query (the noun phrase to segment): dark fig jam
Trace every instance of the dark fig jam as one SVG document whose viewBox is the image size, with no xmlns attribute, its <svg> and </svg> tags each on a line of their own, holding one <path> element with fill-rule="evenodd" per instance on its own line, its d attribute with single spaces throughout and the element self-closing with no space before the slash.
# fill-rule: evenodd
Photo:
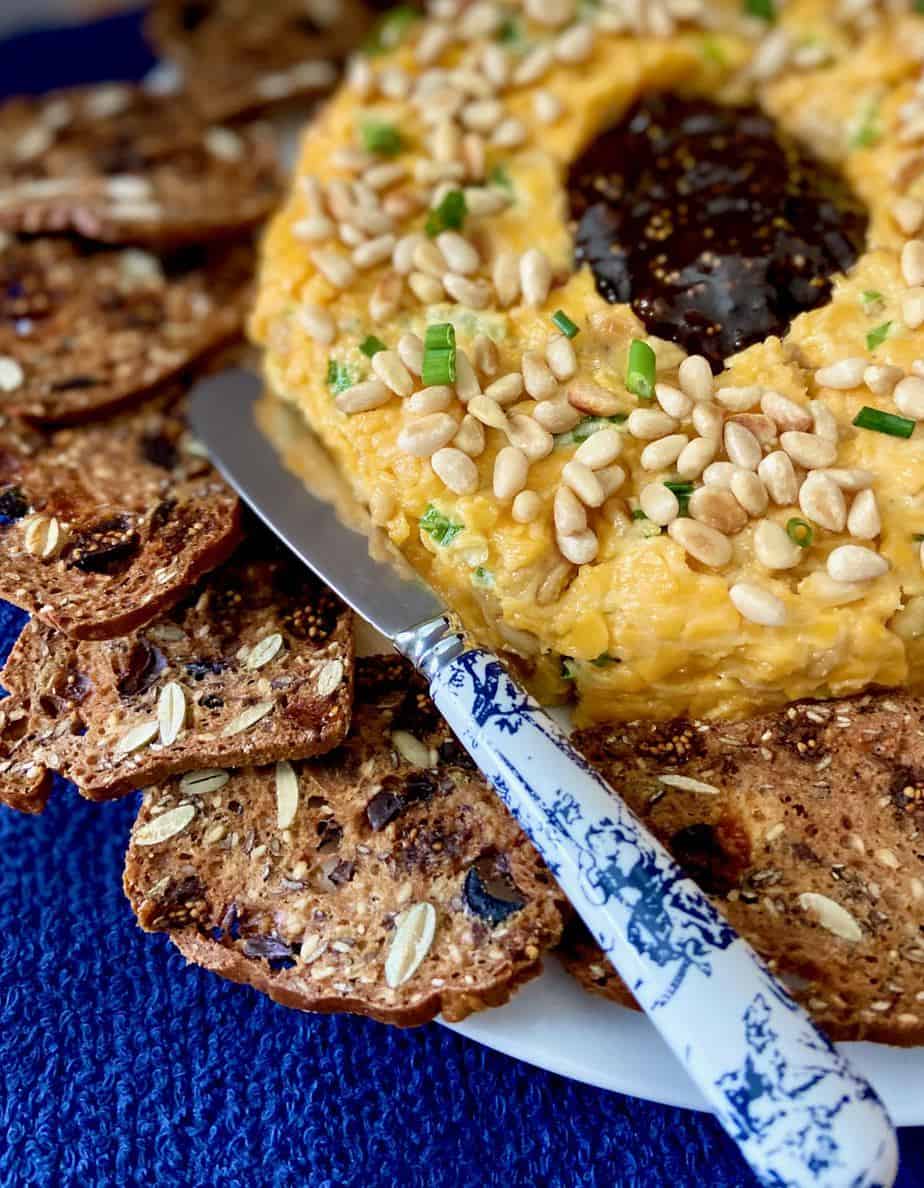
<svg viewBox="0 0 924 1188">
<path fill-rule="evenodd" d="M 782 335 L 796 316 L 828 299 L 832 274 L 849 270 L 863 249 L 868 221 L 865 208 L 840 174 L 783 133 L 760 108 L 723 106 L 704 99 L 655 94 L 639 101 L 620 122 L 597 137 L 571 167 L 569 182 L 577 261 L 591 266 L 599 293 L 610 303 L 629 303 L 651 334 L 679 343 L 689 353 L 703 354 L 717 372 L 726 357 L 770 335 Z"/>
</svg>

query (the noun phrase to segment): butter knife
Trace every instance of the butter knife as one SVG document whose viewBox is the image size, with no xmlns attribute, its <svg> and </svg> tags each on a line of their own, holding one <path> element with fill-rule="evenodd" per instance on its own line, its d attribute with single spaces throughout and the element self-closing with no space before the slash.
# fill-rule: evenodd
<svg viewBox="0 0 924 1188">
<path fill-rule="evenodd" d="M 283 465 L 255 424 L 254 409 L 264 385 L 254 373 L 238 368 L 209 377 L 196 386 L 190 404 L 190 423 L 220 471 L 266 524 L 348 604 L 394 643 L 428 680 L 432 699 L 499 796 L 539 850 L 561 887 L 639 1003 L 703 1093 L 763 1185 L 773 1188 L 889 1188 L 898 1170 L 896 1133 L 876 1092 L 824 1036 L 753 951 L 595 770 L 571 746 L 564 732 L 512 678 L 497 657 L 464 641 L 431 590 L 370 551 L 368 536 L 345 525 L 331 505 L 315 495 Z"/>
</svg>

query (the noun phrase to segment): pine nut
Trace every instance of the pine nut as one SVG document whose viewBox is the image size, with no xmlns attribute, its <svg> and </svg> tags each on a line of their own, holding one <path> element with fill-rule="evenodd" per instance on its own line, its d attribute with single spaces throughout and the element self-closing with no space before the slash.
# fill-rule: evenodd
<svg viewBox="0 0 924 1188">
<path fill-rule="evenodd" d="M 370 380 L 353 386 L 338 394 L 335 398 L 335 403 L 338 409 L 347 414 L 354 414 L 371 410 L 380 407 L 393 398 L 393 394 L 384 384 L 377 380 Z"/>
<path fill-rule="evenodd" d="M 600 483 L 606 499 L 622 487 L 626 479 L 626 472 L 620 465 L 611 465 L 594 471 L 595 475 Z"/>
<path fill-rule="evenodd" d="M 649 520 L 660 526 L 667 526 L 679 516 L 679 502 L 675 494 L 661 482 L 652 482 L 641 489 L 639 496 L 639 502 L 641 509 Z"/>
<path fill-rule="evenodd" d="M 678 376 L 680 386 L 683 392 L 695 402 L 707 402 L 712 399 L 714 390 L 714 378 L 710 364 L 702 355 L 692 355 L 684 359 L 680 366 Z"/>
<path fill-rule="evenodd" d="M 453 33 L 447 26 L 434 23 L 430 23 L 424 29 L 414 51 L 416 61 L 423 65 L 429 65 L 437 61 L 453 41 Z"/>
<path fill-rule="evenodd" d="M 533 416 L 542 427 L 554 434 L 567 432 L 575 427 L 581 419 L 581 413 L 565 399 L 557 398 L 552 400 L 540 403 L 534 410 Z"/>
<path fill-rule="evenodd" d="M 631 527 L 632 522 L 625 501 L 620 497 L 608 498 L 600 510 L 600 514 L 607 523 L 625 530 Z"/>
<path fill-rule="evenodd" d="M 473 360 L 477 371 L 489 378 L 496 376 L 500 362 L 498 349 L 494 341 L 486 335 L 478 334 L 473 341 Z"/>
<path fill-rule="evenodd" d="M 504 109 L 502 103 L 495 99 L 484 99 L 471 101 L 463 107 L 461 114 L 462 121 L 467 128 L 481 132 L 491 132 L 500 122 L 504 115 Z"/>
<path fill-rule="evenodd" d="M 668 532 L 672 539 L 677 543 L 694 559 L 711 568 L 720 568 L 728 564 L 732 557 L 732 546 L 730 541 L 722 534 L 708 525 L 689 518 L 678 518 L 669 525 Z"/>
<path fill-rule="evenodd" d="M 666 384 L 658 383 L 655 388 L 657 402 L 665 413 L 676 420 L 682 421 L 689 416 L 693 406 L 693 400 L 679 389 Z"/>
<path fill-rule="evenodd" d="M 412 456 L 429 458 L 438 450 L 449 444 L 456 434 L 458 426 L 455 418 L 446 413 L 435 413 L 414 420 L 405 425 L 398 435 L 397 444 L 399 449 Z"/>
<path fill-rule="evenodd" d="M 833 580 L 846 583 L 870 581 L 882 576 L 890 569 L 889 561 L 869 548 L 853 545 L 845 545 L 835 548 L 829 555 L 827 561 L 827 573 Z"/>
<path fill-rule="evenodd" d="M 640 463 L 643 469 L 650 471 L 662 470 L 672 465 L 689 442 L 689 438 L 684 434 L 672 434 L 652 442 L 642 450 L 640 457 Z"/>
<path fill-rule="evenodd" d="M 759 405 L 764 389 L 759 386 L 736 387 L 732 386 L 719 389 L 715 392 L 715 399 L 720 405 L 733 412 L 745 412 Z"/>
<path fill-rule="evenodd" d="M 546 90 L 540 90 L 533 95 L 533 113 L 537 121 L 541 124 L 549 125 L 555 123 L 563 113 L 563 103 L 553 92 Z"/>
<path fill-rule="evenodd" d="M 724 433 L 724 441 L 725 451 L 730 461 L 737 466 L 750 470 L 755 470 L 762 459 L 763 454 L 759 441 L 749 430 L 742 426 L 733 422 L 725 424 Z"/>
<path fill-rule="evenodd" d="M 538 24 L 554 28 L 560 27 L 572 20 L 575 12 L 575 0 L 526 0 L 525 9 L 527 16 Z"/>
<path fill-rule="evenodd" d="M 924 420 L 924 380 L 916 376 L 910 376 L 901 380 L 894 389 L 893 398 L 896 406 L 903 415 L 914 420 Z"/>
<path fill-rule="evenodd" d="M 678 428 L 677 422 L 662 411 L 651 409 L 635 409 L 630 413 L 626 423 L 627 431 L 634 437 L 641 440 L 652 441 L 672 433 Z"/>
<path fill-rule="evenodd" d="M 781 430 L 792 430 L 804 432 L 811 430 L 813 423 L 813 418 L 807 409 L 785 396 L 775 391 L 766 391 L 761 400 L 760 405 L 762 412 L 772 420 Z"/>
<path fill-rule="evenodd" d="M 819 369 L 815 372 L 815 382 L 820 386 L 838 390 L 849 390 L 859 386 L 863 379 L 863 375 L 869 362 L 866 357 L 851 357 L 826 366 Z"/>
<path fill-rule="evenodd" d="M 776 424 L 767 416 L 761 413 L 739 413 L 729 417 L 728 422 L 740 425 L 749 430 L 763 447 L 777 444 L 778 433 Z"/>
<path fill-rule="evenodd" d="M 490 43 L 483 48 L 481 64 L 483 72 L 497 89 L 502 89 L 506 84 L 510 75 L 510 60 L 505 50 L 499 45 L 495 43 Z"/>
<path fill-rule="evenodd" d="M 546 73 L 553 63 L 553 57 L 551 49 L 547 46 L 540 45 L 528 52 L 514 70 L 512 81 L 515 86 L 525 86 L 538 81 Z"/>
<path fill-rule="evenodd" d="M 563 467 L 561 476 L 563 480 L 586 506 L 595 508 L 601 506 L 605 498 L 603 487 L 591 469 L 575 459 L 573 459 Z"/>
<path fill-rule="evenodd" d="M 528 306 L 535 307 L 541 306 L 547 299 L 551 285 L 552 275 L 550 262 L 543 251 L 533 248 L 525 251 L 520 259 L 520 284 L 524 301 Z"/>
<path fill-rule="evenodd" d="M 850 535 L 856 539 L 871 540 L 880 535 L 881 529 L 881 520 L 875 493 L 870 489 L 865 489 L 856 494 L 852 502 L 847 519 L 847 529 Z"/>
<path fill-rule="evenodd" d="M 509 251 L 500 251 L 496 257 L 492 269 L 492 279 L 499 303 L 504 308 L 508 307 L 516 301 L 520 293 L 520 264 L 516 253 Z"/>
<path fill-rule="evenodd" d="M 729 589 L 729 597 L 738 612 L 747 620 L 758 625 L 773 627 L 784 626 L 788 618 L 785 604 L 773 594 L 752 583 L 738 582 Z"/>
<path fill-rule="evenodd" d="M 590 26 L 586 24 L 577 24 L 560 35 L 557 39 L 554 46 L 555 57 L 560 61 L 574 64 L 586 61 L 593 51 L 594 45 L 594 34 Z"/>
<path fill-rule="evenodd" d="M 388 271 L 377 282 L 369 301 L 369 311 L 373 322 L 383 322 L 394 316 L 399 310 L 403 293 L 403 278 L 396 272 Z"/>
<path fill-rule="evenodd" d="M 578 566 L 591 563 L 595 558 L 599 549 L 599 543 L 596 534 L 589 528 L 580 533 L 557 537 L 558 547 L 565 559 Z"/>
<path fill-rule="evenodd" d="M 512 507 L 512 516 L 517 523 L 526 524 L 534 522 L 541 515 L 542 501 L 538 494 L 530 490 L 523 490 L 515 496 Z"/>
<path fill-rule="evenodd" d="M 799 506 L 805 515 L 820 526 L 835 532 L 842 532 L 846 524 L 846 502 L 843 492 L 830 478 L 819 472 L 812 472 L 805 479 L 799 493 Z"/>
<path fill-rule="evenodd" d="M 592 470 L 597 470 L 608 466 L 620 456 L 622 448 L 622 438 L 620 433 L 615 429 L 608 428 L 599 430 L 586 439 L 578 448 L 574 455 L 575 460 L 587 466 Z"/>
<path fill-rule="evenodd" d="M 335 229 L 332 221 L 324 215 L 312 215 L 296 222 L 292 227 L 292 233 L 297 239 L 313 242 L 319 242 L 331 238 Z"/>
<path fill-rule="evenodd" d="M 499 213 L 507 208 L 511 202 L 511 197 L 504 191 L 496 187 L 488 187 L 481 186 L 465 188 L 466 203 L 469 214 L 473 217 L 487 216 Z M 519 283 L 519 276 L 518 263 L 515 263 L 517 278 L 517 287 Z M 510 254 L 516 262 L 515 252 Z"/>
<path fill-rule="evenodd" d="M 796 463 L 808 469 L 828 467 L 834 463 L 837 455 L 836 445 L 830 441 L 813 434 L 794 431 L 787 431 L 781 435 L 780 444 L 787 455 Z"/>
<path fill-rule="evenodd" d="M 571 404 L 582 412 L 595 416 L 604 417 L 614 415 L 620 411 L 622 402 L 618 396 L 590 380 L 580 379 L 571 384 L 568 389 L 568 399 Z M 672 428 L 675 422 L 671 422 Z"/>
<path fill-rule="evenodd" d="M 703 481 L 706 486 L 721 490 L 730 490 L 732 477 L 739 470 L 732 463 L 725 461 L 716 461 L 707 466 L 703 472 Z"/>
<path fill-rule="evenodd" d="M 353 225 L 346 223 L 341 223 L 338 228 L 338 235 L 342 243 L 350 247 L 354 248 L 366 242 L 366 234 Z"/>
<path fill-rule="evenodd" d="M 739 470 L 731 477 L 731 493 L 746 512 L 753 517 L 762 516 L 767 509 L 769 502 L 769 497 L 764 483 L 754 472 Z"/>
<path fill-rule="evenodd" d="M 754 534 L 754 547 L 757 560 L 766 568 L 772 570 L 784 570 L 793 568 L 801 562 L 805 551 L 791 540 L 783 527 L 777 522 L 770 520 L 761 520 L 756 526 Z"/>
<path fill-rule="evenodd" d="M 397 345 L 397 352 L 402 363 L 413 375 L 420 376 L 422 372 L 424 349 L 423 341 L 414 333 L 404 333 L 399 339 Z"/>
<path fill-rule="evenodd" d="M 827 442 L 838 443 L 839 433 L 836 419 L 828 406 L 821 400 L 814 399 L 810 401 L 809 407 L 813 417 L 814 434 Z"/>
<path fill-rule="evenodd" d="M 909 287 L 914 287 L 924 285 L 924 241 L 917 239 L 906 242 L 901 254 L 901 267 L 904 280 Z"/>
<path fill-rule="evenodd" d="M 501 501 L 511 501 L 526 485 L 529 467 L 529 462 L 522 450 L 512 446 L 506 446 L 500 450 L 495 460 L 493 479 L 494 496 Z"/>
<path fill-rule="evenodd" d="M 843 490 L 850 492 L 855 492 L 863 490 L 872 486 L 875 476 L 871 471 L 859 468 L 828 468 L 821 472 L 831 479 Z"/>
<path fill-rule="evenodd" d="M 446 262 L 440 250 L 434 241 L 423 238 L 416 243 L 413 253 L 413 263 L 416 270 L 438 278 L 442 277 L 446 271 Z"/>
<path fill-rule="evenodd" d="M 521 363 L 524 385 L 528 394 L 536 400 L 545 400 L 554 397 L 558 391 L 558 382 L 542 357 L 536 352 L 528 351 L 523 354 Z"/>
<path fill-rule="evenodd" d="M 416 415 L 423 415 L 438 412 L 444 412 L 450 407 L 454 399 L 454 392 L 450 387 L 441 385 L 427 387 L 416 392 L 406 399 L 404 406 L 407 412 Z"/>
<path fill-rule="evenodd" d="M 483 424 L 499 429 L 506 430 L 507 424 L 506 415 L 496 401 L 485 395 L 479 395 L 471 398 L 468 404 L 468 411 Z"/>
<path fill-rule="evenodd" d="M 460 495 L 472 494 L 478 489 L 479 479 L 477 467 L 469 456 L 457 448 L 445 447 L 436 451 L 431 458 L 431 467 L 451 492 Z"/>
<path fill-rule="evenodd" d="M 924 287 L 915 287 L 907 291 L 902 297 L 902 320 L 909 329 L 917 329 L 924 324 Z"/>
<path fill-rule="evenodd" d="M 355 278 L 355 270 L 349 259 L 337 250 L 332 248 L 317 249 L 311 253 L 311 259 L 314 265 L 330 284 L 339 289 L 346 289 L 352 284 Z"/>
<path fill-rule="evenodd" d="M 890 395 L 898 382 L 902 379 L 904 373 L 901 368 L 890 365 L 871 365 L 865 370 L 863 379 L 866 386 L 873 394 L 882 397 Z"/>
<path fill-rule="evenodd" d="M 689 499 L 689 513 L 692 518 L 725 535 L 735 535 L 746 526 L 748 518 L 747 513 L 730 491 L 705 486 L 695 490 Z"/>
<path fill-rule="evenodd" d="M 559 537 L 579 534 L 587 529 L 587 515 L 585 506 L 568 486 L 560 485 L 556 491 L 553 504 L 553 512 L 556 531 Z"/>
<path fill-rule="evenodd" d="M 298 308 L 295 313 L 295 319 L 303 330 L 315 341 L 323 345 L 331 345 L 336 339 L 336 325 L 333 318 L 327 310 L 317 305 L 307 304 Z"/>
<path fill-rule="evenodd" d="M 548 342 L 546 348 L 546 361 L 555 378 L 563 382 L 572 378 L 577 370 L 577 363 L 574 348 L 570 339 L 564 335 L 554 335 Z"/>
<path fill-rule="evenodd" d="M 680 477 L 686 479 L 698 478 L 714 458 L 719 444 L 713 439 L 698 437 L 689 442 L 682 450 L 676 461 L 677 472 Z"/>
<path fill-rule="evenodd" d="M 391 256 L 395 242 L 395 237 L 391 234 L 385 234 L 373 239 L 369 240 L 354 249 L 352 256 L 353 263 L 358 268 L 364 270 L 385 262 Z"/>
<path fill-rule="evenodd" d="M 404 180 L 407 175 L 407 168 L 402 163 L 383 163 L 372 167 L 363 174 L 363 181 L 376 192 L 385 190 Z"/>
<path fill-rule="evenodd" d="M 491 301 L 491 289 L 489 283 L 483 279 L 470 280 L 458 274 L 446 272 L 442 277 L 443 286 L 448 294 L 458 303 L 471 309 L 485 309 Z"/>
<path fill-rule="evenodd" d="M 519 373 L 510 373 L 492 382 L 485 390 L 485 394 L 502 406 L 514 403 L 519 399 L 523 391 L 523 376 Z"/>
<path fill-rule="evenodd" d="M 894 199 L 891 208 L 891 214 L 899 228 L 905 235 L 914 235 L 924 223 L 924 203 L 915 198 L 904 196 Z"/>
<path fill-rule="evenodd" d="M 384 350 L 376 353 L 371 360 L 371 367 L 376 376 L 397 395 L 404 397 L 409 396 L 414 388 L 414 382 L 409 372 L 402 362 L 396 351 Z"/>
<path fill-rule="evenodd" d="M 538 461 L 548 456 L 554 448 L 554 438 L 530 416 L 525 414 L 515 414 L 508 419 L 507 434 L 510 444 L 522 450 L 531 462 Z"/>
<path fill-rule="evenodd" d="M 692 411 L 692 422 L 697 433 L 703 438 L 714 439 L 717 443 L 721 440 L 724 424 L 724 412 L 718 406 L 706 403 L 696 403 Z"/>
<path fill-rule="evenodd" d="M 472 398 L 481 394 L 480 383 L 466 353 L 460 349 L 456 350 L 456 369 L 455 390 L 460 401 L 464 403 L 470 402 Z"/>
<path fill-rule="evenodd" d="M 773 502 L 780 506 L 789 506 L 795 504 L 798 497 L 799 483 L 791 458 L 784 451 L 778 450 L 767 455 L 758 466 L 758 475 L 764 483 Z"/>
<path fill-rule="evenodd" d="M 458 431 L 453 439 L 452 444 L 471 457 L 478 457 L 483 453 L 485 446 L 485 435 L 483 425 L 473 416 L 466 414 L 463 419 Z"/>
<path fill-rule="evenodd" d="M 425 242 L 425 236 L 418 231 L 401 237 L 396 243 L 392 255 L 392 265 L 397 272 L 403 275 L 409 275 L 414 269 L 414 256 L 419 245 Z"/>
<path fill-rule="evenodd" d="M 448 230 L 439 234 L 436 239 L 436 243 L 450 269 L 454 273 L 467 276 L 476 272 L 480 264 L 480 259 L 477 250 L 458 232 Z"/>
<path fill-rule="evenodd" d="M 410 274 L 408 281 L 410 289 L 422 304 L 427 305 L 439 303 L 444 298 L 444 292 L 442 284 L 437 278 L 423 272 L 415 271 Z"/>
<path fill-rule="evenodd" d="M 525 124 L 517 117 L 507 117 L 496 127 L 491 137 L 492 144 L 498 147 L 507 148 L 515 148 L 524 143 L 527 137 L 527 130 Z"/>
</svg>

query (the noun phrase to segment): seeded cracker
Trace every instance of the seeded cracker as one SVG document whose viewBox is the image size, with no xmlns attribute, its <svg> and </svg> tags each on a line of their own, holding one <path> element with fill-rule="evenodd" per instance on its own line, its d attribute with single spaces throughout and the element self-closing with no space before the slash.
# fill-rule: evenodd
<svg viewBox="0 0 924 1188">
<path fill-rule="evenodd" d="M 239 502 L 199 451 L 189 434 L 176 395 L 164 396 L 133 413 L 94 425 L 39 433 L 11 420 L 3 423 L 0 453 L 0 595 L 76 639 L 109 638 L 151 621 L 174 603 L 206 572 L 225 559 L 239 539 Z"/>
<path fill-rule="evenodd" d="M 679 722 L 601 727 L 579 733 L 574 740 L 648 824 L 736 927 L 759 951 L 833 1039 L 864 1039 L 907 1045 L 921 1043 L 924 1032 L 924 700 L 906 695 L 880 694 L 824 703 L 799 703 L 779 713 L 732 725 Z M 589 937 L 578 930 L 567 949 L 566 965 L 585 987 L 621 1002 L 630 1002 L 627 990 Z"/>
<path fill-rule="evenodd" d="M 550 875 L 437 714 L 412 670 L 403 661 L 376 658 L 358 661 L 356 707 L 349 741 L 319 761 L 232 772 L 223 784 L 216 775 L 206 791 L 179 779 L 148 790 L 134 829 L 125 872 L 125 888 L 143 928 L 167 931 L 187 958 L 236 981 L 252 984 L 283 1004 L 313 1011 L 349 1011 L 404 1026 L 424 1023 L 440 1012 L 450 1021 L 507 1000 L 518 985 L 540 971 L 540 955 L 560 937 L 562 901 Z"/>
<path fill-rule="evenodd" d="M 270 214 L 279 195 L 280 175 L 274 140 L 266 127 L 256 124 L 230 129 L 203 124 L 190 110 L 188 98 L 151 95 L 139 87 L 108 85 L 55 92 L 40 98 L 16 98 L 0 107 L 0 228 L 31 233 L 72 231 L 101 242 L 166 246 L 232 236 L 256 226 Z"/>
<path fill-rule="evenodd" d="M 252 248 L 247 244 L 186 249 L 163 259 L 137 249 L 100 250 L 57 239 L 10 241 L 0 253 L 0 412 L 15 412 L 41 422 L 64 423 L 88 419 L 140 397 L 211 350 L 239 336 L 250 293 Z"/>
<path fill-rule="evenodd" d="M 29 686 L 36 655 L 55 654 L 60 643 L 60 669 L 53 684 L 82 689 L 79 705 L 75 703 L 69 735 L 46 749 L 19 746 L 19 765 L 45 763 L 75 782 L 87 798 L 104 801 L 189 770 L 314 755 L 340 744 L 348 728 L 352 694 L 352 625 L 350 613 L 317 579 L 272 542 L 260 536 L 248 539 L 232 560 L 211 575 L 167 616 L 124 638 L 83 644 L 71 649 L 50 629 L 36 622 L 28 624 L 3 676 L 12 688 Z M 48 712 L 43 701 L 32 706 L 27 725 L 30 738 L 49 732 L 57 721 L 56 701 Z"/>
<path fill-rule="evenodd" d="M 329 91 L 337 81 L 340 63 L 362 40 L 371 20 L 368 9 L 356 0 L 280 0 L 270 4 L 254 0 L 159 0 L 153 6 L 147 26 L 151 39 L 162 55 L 184 67 L 184 89 L 207 119 L 223 119 L 293 99 L 321 95 Z"/>
</svg>

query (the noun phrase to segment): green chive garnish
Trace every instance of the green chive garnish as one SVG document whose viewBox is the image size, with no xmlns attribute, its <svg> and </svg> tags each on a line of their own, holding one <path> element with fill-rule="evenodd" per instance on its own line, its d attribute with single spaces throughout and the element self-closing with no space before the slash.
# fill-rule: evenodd
<svg viewBox="0 0 924 1188">
<path fill-rule="evenodd" d="M 576 337 L 579 332 L 579 328 L 564 311 L 559 309 L 552 316 L 552 321 L 561 332 L 570 339 Z"/>
<path fill-rule="evenodd" d="M 663 485 L 673 492 L 677 499 L 681 515 L 686 515 L 688 511 L 689 502 L 694 490 L 693 482 L 681 480 L 666 480 Z"/>
<path fill-rule="evenodd" d="M 885 412 L 865 405 L 851 423 L 856 427 L 872 430 L 890 436 L 907 439 L 912 435 L 915 427 L 915 421 L 907 418 Z"/>
<path fill-rule="evenodd" d="M 570 657 L 561 657 L 561 678 L 566 681 L 571 681 L 575 679 L 576 673 L 573 662 Z"/>
<path fill-rule="evenodd" d="M 373 55 L 384 53 L 396 47 L 403 39 L 409 28 L 422 18 L 422 13 L 409 5 L 399 5 L 387 13 L 381 20 L 371 35 L 362 46 L 366 54 Z"/>
<path fill-rule="evenodd" d="M 792 541 L 802 549 L 810 547 L 813 541 L 814 531 L 811 525 L 803 519 L 797 517 L 793 517 L 786 523 L 786 530 L 787 534 Z"/>
<path fill-rule="evenodd" d="M 586 417 L 573 429 L 554 436 L 555 447 L 575 444 L 580 444 L 597 431 L 607 427 L 612 424 L 618 425 L 626 423 L 627 414 L 616 414 L 610 417 L 603 418 L 590 416 Z"/>
<path fill-rule="evenodd" d="M 359 349 L 365 355 L 370 358 L 379 352 L 387 349 L 385 344 L 375 336 L 371 335 L 366 337 L 360 345 Z"/>
<path fill-rule="evenodd" d="M 425 386 L 451 384 L 455 382 L 456 374 L 456 357 L 455 330 L 451 323 L 433 324 L 427 328 L 425 335 L 423 365 L 421 378 Z"/>
<path fill-rule="evenodd" d="M 427 235 L 433 238 L 445 230 L 460 230 L 463 226 L 467 211 L 464 192 L 458 189 L 449 191 L 434 210 L 430 212 L 426 221 L 425 228 Z"/>
<path fill-rule="evenodd" d="M 438 545 L 446 546 L 464 530 L 464 524 L 454 522 L 432 504 L 428 504 L 424 515 L 419 522 L 420 526 Z"/>
<path fill-rule="evenodd" d="M 643 521 L 649 519 L 641 508 L 632 509 L 631 518 L 634 521 Z"/>
<path fill-rule="evenodd" d="M 913 10 L 916 14 L 920 14 L 924 15 L 924 0 L 914 0 L 913 6 Z"/>
<path fill-rule="evenodd" d="M 871 147 L 879 141 L 881 134 L 879 122 L 880 103 L 878 99 L 868 99 L 862 106 L 856 119 L 849 143 L 850 149 Z"/>
<path fill-rule="evenodd" d="M 494 185 L 505 189 L 512 193 L 513 187 L 513 183 L 507 170 L 502 164 L 497 164 L 492 167 L 488 176 L 489 182 Z"/>
<path fill-rule="evenodd" d="M 881 292 L 874 290 L 864 290 L 860 295 L 859 299 L 865 310 L 869 312 L 884 303 L 884 298 Z"/>
<path fill-rule="evenodd" d="M 594 667 L 601 668 L 605 668 L 610 666 L 613 664 L 618 663 L 618 659 L 607 653 L 603 653 L 590 662 Z"/>
<path fill-rule="evenodd" d="M 328 386 L 335 395 L 341 393 L 353 385 L 354 379 L 350 369 L 342 363 L 332 358 L 328 362 L 327 378 L 326 376 Z"/>
<path fill-rule="evenodd" d="M 914 533 L 911 538 L 916 542 L 924 542 L 924 533 Z M 924 0 L 921 1 L 924 3 Z M 924 9 L 921 10 L 924 11 Z"/>
<path fill-rule="evenodd" d="M 361 128 L 361 135 L 363 146 L 368 152 L 387 157 L 395 156 L 402 150 L 404 143 L 403 138 L 398 130 L 394 125 L 384 122 L 369 120 L 364 122 Z"/>
<path fill-rule="evenodd" d="M 866 339 L 868 350 L 873 351 L 884 342 L 888 338 L 892 324 L 890 321 L 882 324 L 868 333 Z"/>
<path fill-rule="evenodd" d="M 776 13 L 775 0 L 744 0 L 743 8 L 746 15 L 752 16 L 763 20 L 769 23 L 776 21 Z"/>
<path fill-rule="evenodd" d="M 626 383 L 629 391 L 644 400 L 654 399 L 656 376 L 656 357 L 652 348 L 643 340 L 633 340 L 629 351 Z"/>
</svg>

